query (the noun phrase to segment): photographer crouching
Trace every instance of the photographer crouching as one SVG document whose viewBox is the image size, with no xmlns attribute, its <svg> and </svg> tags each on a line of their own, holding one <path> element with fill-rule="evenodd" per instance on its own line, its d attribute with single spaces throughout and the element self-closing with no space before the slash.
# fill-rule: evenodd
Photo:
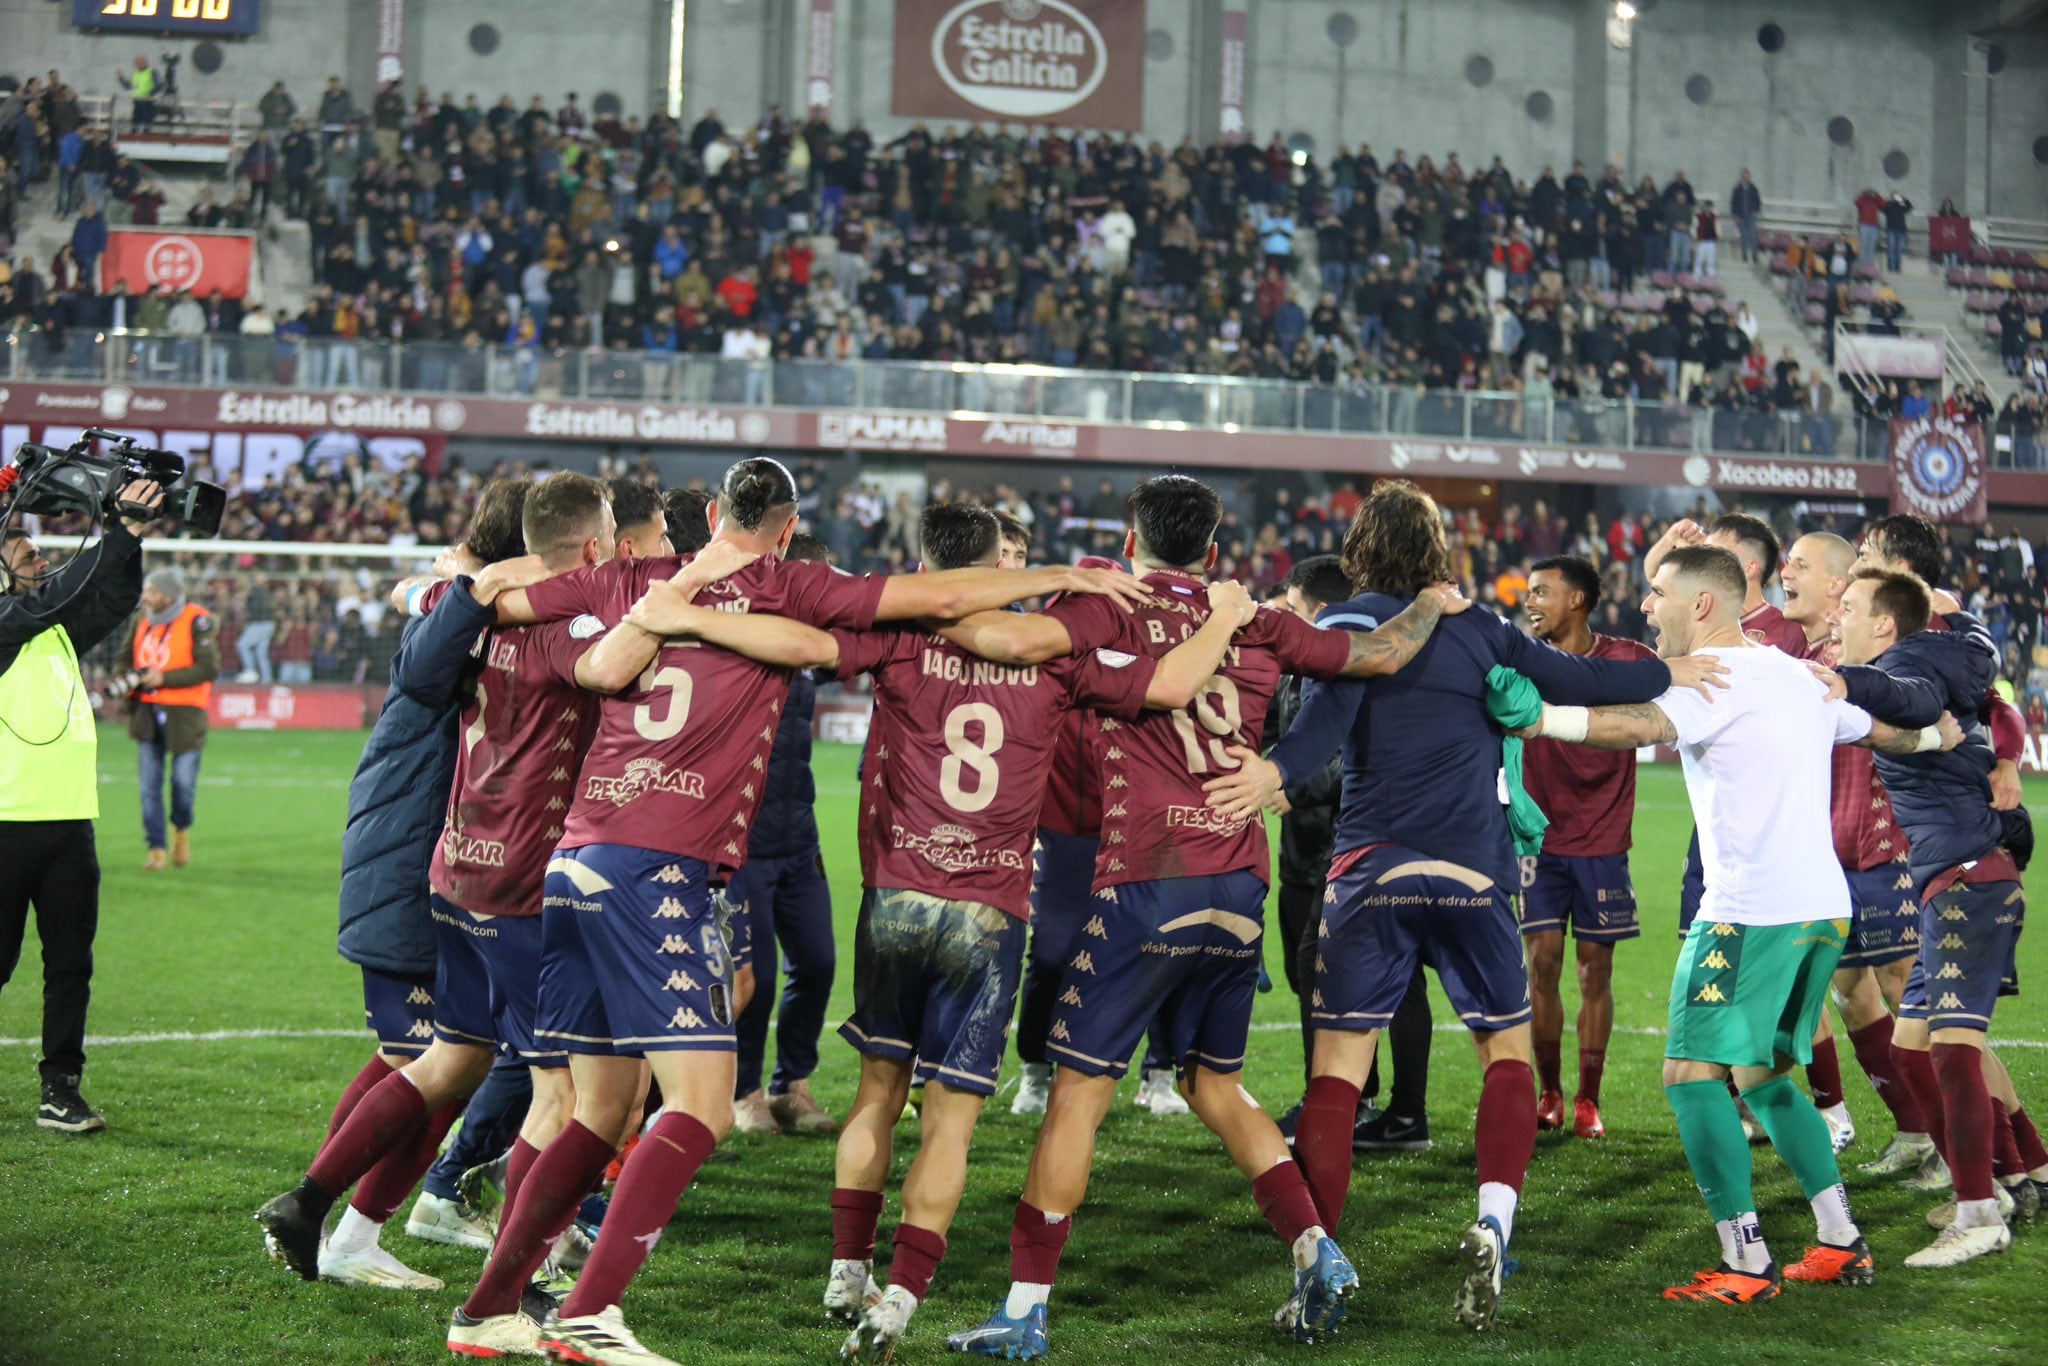
<svg viewBox="0 0 2048 1366">
<path fill-rule="evenodd" d="M 33 906 L 44 963 L 44 1017 L 38 1126 L 71 1134 L 103 1130 L 105 1123 L 80 1094 L 100 878 L 93 824 L 98 815 L 96 725 L 78 658 L 123 625 L 141 597 L 141 533 L 150 520 L 124 516 L 108 519 L 102 538 L 54 572 L 28 533 L 11 529 L 0 532 L 0 770 L 0 973 L 3 990 L 20 958 L 29 910 Z M 125 483 L 119 494 L 121 508 L 154 514 L 163 504 L 163 491 L 154 480 Z"/>
<path fill-rule="evenodd" d="M 138 621 L 132 647 L 135 688 L 128 701 L 130 735 L 138 744 L 142 818 L 147 845 L 145 871 L 161 871 L 168 862 L 182 868 L 190 862 L 189 832 L 193 823 L 198 773 L 207 730 L 212 683 L 221 669 L 211 614 L 187 600 L 184 576 L 173 568 L 160 568 L 145 576 L 142 600 L 145 615 Z M 171 783 L 170 838 L 167 850 L 163 793 L 167 767 Z"/>
</svg>

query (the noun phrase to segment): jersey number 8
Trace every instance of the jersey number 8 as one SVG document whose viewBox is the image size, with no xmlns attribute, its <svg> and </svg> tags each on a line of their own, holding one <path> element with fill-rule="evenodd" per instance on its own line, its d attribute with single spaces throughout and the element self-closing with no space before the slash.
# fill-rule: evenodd
<svg viewBox="0 0 2048 1366">
<path fill-rule="evenodd" d="M 992 704 L 977 702 L 958 705 L 946 717 L 943 733 L 948 755 L 940 764 L 940 793 L 951 807 L 965 813 L 981 812 L 995 800 L 1000 776 L 994 756 L 1006 740 L 1002 717 Z M 982 736 L 978 745 L 968 737 L 968 725 L 979 722 Z M 962 777 L 971 770 L 977 780 L 971 792 L 962 787 Z"/>
</svg>

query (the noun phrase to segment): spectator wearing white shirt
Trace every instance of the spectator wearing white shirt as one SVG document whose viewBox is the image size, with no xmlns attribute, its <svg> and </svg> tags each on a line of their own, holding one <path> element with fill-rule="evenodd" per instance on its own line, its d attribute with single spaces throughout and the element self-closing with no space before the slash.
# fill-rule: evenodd
<svg viewBox="0 0 2048 1366">
<path fill-rule="evenodd" d="M 1122 272 L 1129 267 L 1132 245 L 1138 229 L 1135 222 L 1121 200 L 1113 200 L 1108 212 L 1101 217 L 1098 226 L 1111 271 Z"/>
</svg>

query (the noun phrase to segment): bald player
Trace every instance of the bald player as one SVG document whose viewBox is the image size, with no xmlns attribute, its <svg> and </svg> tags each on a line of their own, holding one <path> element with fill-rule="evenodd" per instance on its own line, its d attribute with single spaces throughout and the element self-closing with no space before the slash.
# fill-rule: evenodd
<svg viewBox="0 0 2048 1366">
<path fill-rule="evenodd" d="M 1909 1089 L 1902 1083 L 1890 1049 L 1894 1020 L 1919 944 L 1919 912 L 1908 861 L 1908 844 L 1868 749 L 1844 745 L 1833 752 L 1831 805 L 1834 843 L 1850 889 L 1854 925 L 1833 982 L 1833 996 L 1860 1065 L 1892 1115 L 1897 1129 L 1884 1154 L 1860 1168 L 1876 1175 L 1915 1171 L 1934 1150 L 1925 1120 Z M 1828 533 L 1811 533 L 1793 543 L 1783 571 L 1786 619 L 1800 626 L 1809 641 L 1807 657 L 1831 667 L 1839 662 L 1840 644 L 1831 627 L 1855 563 L 1856 551 L 1846 540 Z M 1844 1103 L 1823 1110 L 1839 1153 L 1853 1141 L 1855 1130 Z"/>
</svg>

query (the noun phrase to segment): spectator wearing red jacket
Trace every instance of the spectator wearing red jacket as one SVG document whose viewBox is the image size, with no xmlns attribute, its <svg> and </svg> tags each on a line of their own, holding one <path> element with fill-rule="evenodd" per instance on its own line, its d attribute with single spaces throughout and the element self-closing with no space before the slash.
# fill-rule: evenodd
<svg viewBox="0 0 2048 1366">
<path fill-rule="evenodd" d="M 1857 218 L 1861 250 L 1860 259 L 1875 260 L 1879 241 L 1880 225 L 1885 198 L 1872 188 L 1865 187 L 1859 194 L 1854 202 Z"/>
</svg>

